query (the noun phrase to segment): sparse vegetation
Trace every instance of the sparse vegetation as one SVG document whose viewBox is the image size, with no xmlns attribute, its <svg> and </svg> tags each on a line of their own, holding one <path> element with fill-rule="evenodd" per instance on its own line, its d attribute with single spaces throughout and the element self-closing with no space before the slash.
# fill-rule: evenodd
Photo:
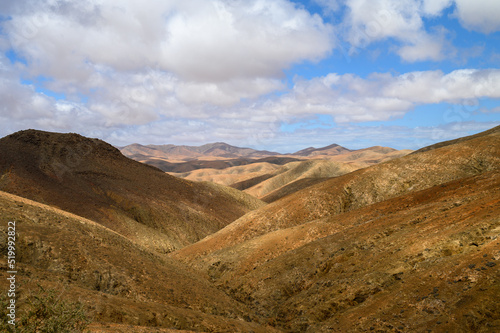
<svg viewBox="0 0 500 333">
<path fill-rule="evenodd" d="M 28 156 L 37 157 L 40 151 L 0 139 L 0 170 L 11 170 L 1 165 L 12 165 L 17 185 L 10 192 L 55 202 L 62 210 L 0 191 L 0 226 L 15 219 L 18 238 L 19 282 L 39 283 L 44 286 L 65 285 L 66 293 L 42 288 L 29 294 L 27 286 L 20 289 L 17 317 L 17 332 L 81 332 L 88 328 L 102 332 L 168 332 L 172 329 L 209 332 L 402 332 L 487 332 L 500 331 L 499 297 L 500 223 L 500 130 L 499 126 L 496 132 L 436 148 L 312 184 L 307 179 L 286 185 L 272 203 L 266 204 L 236 189 L 210 183 L 198 183 L 175 178 L 121 157 L 112 148 L 90 152 L 96 155 L 69 166 L 63 184 L 48 178 Z M 49 134 L 29 143 L 46 146 L 44 159 L 50 161 L 52 150 L 49 145 L 71 145 L 71 141 L 51 140 Z M 90 214 L 100 214 L 101 220 L 85 219 L 69 213 L 70 208 Z M 312 170 L 311 178 L 327 167 L 309 169 L 306 162 L 296 175 Z M 13 332 L 3 315 L 0 331 Z M 95 320 L 90 326 L 85 307 L 77 299 L 87 305 Z M 5 286 L 7 272 L 0 270 L 0 288 Z M 224 225 L 246 211 L 250 212 L 228 225 Z M 175 237 L 180 238 L 175 247 L 167 243 Z M 5 309 L 6 299 L 0 299 L 0 306 Z M 156 249 L 173 250 L 166 254 Z M 286 179 L 276 185 L 288 184 Z"/>
<path fill-rule="evenodd" d="M 9 319 L 5 310 L 8 304 L 9 300 L 6 295 L 1 297 L 0 302 L 0 331 L 4 332 L 23 333 L 68 333 L 87 332 L 87 328 L 90 322 L 90 318 L 83 304 L 79 302 L 70 302 L 66 301 L 61 298 L 61 293 L 53 289 L 46 289 L 39 285 L 37 291 L 30 294 L 24 301 L 20 302 L 17 311 L 16 325 L 14 326 L 8 323 Z"/>
</svg>

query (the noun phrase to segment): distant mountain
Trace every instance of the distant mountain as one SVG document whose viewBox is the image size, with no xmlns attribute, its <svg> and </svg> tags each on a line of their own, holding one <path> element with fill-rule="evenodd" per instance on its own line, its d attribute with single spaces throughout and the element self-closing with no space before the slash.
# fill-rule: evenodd
<svg viewBox="0 0 500 333">
<path fill-rule="evenodd" d="M 375 164 L 409 154 L 411 150 L 398 151 L 392 148 L 378 146 L 357 150 L 351 150 L 335 144 L 320 148 L 310 147 L 291 154 L 282 154 L 270 151 L 236 147 L 219 142 L 200 146 L 154 145 L 147 145 L 133 144 L 120 148 L 121 152 L 128 157 L 146 164 L 154 166 L 166 172 L 177 173 L 185 173 L 201 169 L 223 169 L 251 164 L 265 162 L 280 165 L 301 160 L 314 159 L 327 159 L 356 165 L 361 167 Z"/>
<path fill-rule="evenodd" d="M 136 159 L 141 159 L 142 157 L 159 158 L 170 161 L 186 161 L 195 159 L 212 157 L 228 159 L 243 158 L 261 158 L 267 156 L 281 155 L 279 153 L 267 151 L 261 151 L 249 148 L 242 148 L 234 146 L 221 142 L 217 142 L 200 146 L 172 145 L 148 145 L 144 146 L 139 144 L 134 144 L 121 148 L 122 153 L 126 156 Z"/>
<path fill-rule="evenodd" d="M 188 245 L 218 230 L 249 211 L 264 204 L 258 200 L 237 190 L 219 185 L 207 183 L 197 183 L 171 176 L 156 168 L 134 161 L 122 155 L 119 150 L 98 139 L 91 139 L 75 134 L 65 134 L 29 130 L 19 132 L 0 139 L 0 190 L 52 205 L 73 213 L 93 220 L 148 247 L 165 252 Z"/>
<path fill-rule="evenodd" d="M 301 156 L 306 156 L 311 157 L 309 156 L 321 155 L 332 156 L 344 154 L 353 151 L 336 144 L 335 144 L 330 145 L 325 147 L 319 148 L 310 147 L 296 152 L 290 155 Z"/>
</svg>

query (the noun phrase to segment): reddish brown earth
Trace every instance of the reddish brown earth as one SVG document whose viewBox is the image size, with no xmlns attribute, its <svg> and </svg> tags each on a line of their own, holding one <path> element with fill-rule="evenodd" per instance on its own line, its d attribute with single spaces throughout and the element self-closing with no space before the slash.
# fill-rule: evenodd
<svg viewBox="0 0 500 333">
<path fill-rule="evenodd" d="M 259 318 L 246 306 L 228 296 L 222 291 L 215 288 L 203 275 L 164 255 L 156 253 L 97 223 L 51 207 L 0 191 L 0 250 L 6 252 L 7 222 L 16 221 L 16 257 L 18 304 L 23 304 L 23 300 L 30 290 L 37 290 L 37 284 L 58 291 L 63 299 L 83 302 L 94 322 L 95 333 L 120 324 L 121 332 L 141 332 L 134 326 L 141 326 L 211 332 L 268 332 L 272 330 L 259 324 Z M 0 290 L 8 290 L 6 256 L 1 257 Z"/>
<path fill-rule="evenodd" d="M 266 205 L 237 190 L 207 183 L 197 183 L 171 177 L 158 170 L 127 159 L 112 147 L 100 141 L 72 135 L 27 131 L 0 140 L 0 187 L 37 201 L 0 192 L 0 251 L 6 252 L 6 227 L 8 221 L 16 220 L 18 273 L 20 305 L 37 284 L 60 290 L 62 299 L 83 302 L 94 321 L 89 329 L 94 332 L 173 332 L 177 330 L 206 332 L 500 332 L 500 131 L 498 127 L 481 134 L 432 146 L 412 154 L 316 183 L 308 178 L 281 187 L 273 202 Z M 1 257 L 0 288 L 7 289 L 5 256 Z M 179 249 L 168 254 L 158 250 L 160 244 L 176 244 Z M 192 201 L 194 193 L 203 193 L 205 200 Z M 140 208 L 138 214 L 133 215 L 127 205 Z M 191 239 L 184 244 L 176 239 Z"/>
<path fill-rule="evenodd" d="M 300 225 L 307 222 L 360 208 L 414 191 L 425 189 L 440 184 L 490 171 L 498 171 L 500 167 L 500 126 L 494 132 L 440 148 L 410 155 L 336 177 L 286 196 L 268 205 L 247 214 L 225 228 L 182 250 L 178 253 L 194 257 L 237 244 L 272 231 Z"/>
<path fill-rule="evenodd" d="M 52 205 L 95 221 L 157 251 L 167 252 L 194 242 L 220 229 L 251 210 L 263 205 L 259 200 L 233 189 L 213 184 L 191 182 L 168 175 L 160 170 L 124 157 L 119 150 L 104 142 L 96 139 L 88 139 L 76 134 L 61 134 L 29 130 L 13 134 L 0 140 L 0 190 Z"/>
<path fill-rule="evenodd" d="M 484 135 L 469 138 L 335 178 L 295 193 L 246 215 L 225 228 L 197 243 L 173 253 L 173 257 L 186 262 L 194 268 L 208 273 L 214 283 L 235 298 L 245 303 L 275 326 L 290 332 L 365 331 L 388 332 L 491 332 L 500 330 L 500 311 L 497 300 L 500 296 L 500 127 Z"/>
</svg>

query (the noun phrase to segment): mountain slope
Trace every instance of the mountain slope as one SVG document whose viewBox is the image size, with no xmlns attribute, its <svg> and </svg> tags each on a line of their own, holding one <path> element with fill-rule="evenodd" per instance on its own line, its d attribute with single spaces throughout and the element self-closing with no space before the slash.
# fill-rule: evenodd
<svg viewBox="0 0 500 333">
<path fill-rule="evenodd" d="M 500 126 L 497 126 L 493 128 L 473 135 L 459 138 L 455 139 L 437 143 L 420 149 L 412 153 L 419 153 L 435 149 L 440 148 L 451 145 L 466 141 L 473 139 L 482 137 L 487 136 L 491 134 L 498 133 L 496 132 L 500 131 Z"/>
<path fill-rule="evenodd" d="M 473 176 L 489 171 L 498 171 L 500 167 L 500 129 L 490 134 L 426 152 L 410 155 L 331 179 L 292 194 L 259 209 L 251 212 L 219 231 L 177 253 L 178 258 L 196 258 L 240 243 L 276 230 L 297 226 L 314 220 L 347 212 L 411 192 L 424 189 L 461 178 Z"/>
<path fill-rule="evenodd" d="M 257 322 L 257 318 L 246 306 L 235 301 L 206 281 L 200 273 L 188 269 L 183 265 L 165 256 L 138 245 L 108 228 L 94 222 L 60 210 L 0 191 L 0 250 L 7 251 L 7 226 L 9 221 L 16 221 L 16 280 L 19 298 L 16 303 L 18 308 L 23 304 L 25 296 L 39 284 L 47 288 L 55 288 L 63 299 L 83 302 L 95 322 L 127 324 L 122 332 L 137 332 L 131 325 L 148 326 L 151 333 L 154 327 L 184 329 L 196 331 L 239 332 L 267 332 L 272 329 L 261 327 Z M 1 270 L 0 288 L 8 290 L 7 271 Z M 2 256 L 2 265 L 6 268 L 6 256 Z"/>
<path fill-rule="evenodd" d="M 170 161 L 183 161 L 210 157 L 227 159 L 230 158 L 259 158 L 267 156 L 281 155 L 277 153 L 266 151 L 261 151 L 249 148 L 243 148 L 234 146 L 220 142 L 198 146 L 187 146 L 183 145 L 179 146 L 175 145 L 146 145 L 134 144 L 121 148 L 121 150 L 124 155 L 135 159 L 147 156 Z"/>
<path fill-rule="evenodd" d="M 333 162 L 328 160 L 306 160 L 308 161 L 292 162 L 287 164 L 274 172 L 275 176 L 265 180 L 249 188 L 245 189 L 245 192 L 259 198 L 261 198 L 273 192 L 278 190 L 287 185 L 299 180 L 307 178 L 315 179 L 319 178 L 336 177 L 353 171 L 360 168 L 356 166 Z"/>
<path fill-rule="evenodd" d="M 214 282 L 235 298 L 245 303 L 276 326 L 288 332 L 358 332 L 368 331 L 425 332 L 429 329 L 444 332 L 492 332 L 500 329 L 500 313 L 497 302 L 500 292 L 500 172 L 491 171 L 453 181 L 334 216 L 324 218 L 293 227 L 274 231 L 196 259 L 188 259 L 193 266 L 208 272 Z"/>
<path fill-rule="evenodd" d="M 362 332 L 366 331 L 419 332 L 435 331 L 450 332 L 487 332 L 500 330 L 500 312 L 497 302 L 500 292 L 500 133 L 496 131 L 350 173 L 302 190 L 246 215 L 225 228 L 197 243 L 169 255 L 206 272 L 214 282 L 228 294 L 246 304 L 274 325 L 288 332 Z"/>
<path fill-rule="evenodd" d="M 196 170 L 184 173 L 170 173 L 174 176 L 193 181 L 208 181 L 229 186 L 238 183 L 243 182 L 256 177 L 260 177 L 264 175 L 271 175 L 281 166 L 265 162 L 261 162 L 259 163 L 254 163 L 246 165 L 235 166 L 222 169 L 208 168 Z M 242 189 L 239 187 L 233 187 L 235 188 Z"/>
<path fill-rule="evenodd" d="M 296 152 L 291 155 L 300 156 L 307 156 L 326 155 L 332 156 L 344 154 L 352 151 L 348 149 L 336 144 L 335 144 L 330 145 L 325 147 L 319 148 L 310 147 Z"/>
<path fill-rule="evenodd" d="M 96 139 L 88 139 L 75 134 L 61 134 L 29 130 L 13 134 L 0 140 L 0 190 L 6 191 L 38 201 L 54 205 L 62 209 L 96 221 L 140 243 L 160 251 L 165 252 L 190 244 L 218 230 L 249 211 L 261 206 L 262 202 L 231 189 L 196 183 L 170 176 L 158 169 L 134 161 L 123 156 L 118 150 L 104 142 Z"/>
</svg>

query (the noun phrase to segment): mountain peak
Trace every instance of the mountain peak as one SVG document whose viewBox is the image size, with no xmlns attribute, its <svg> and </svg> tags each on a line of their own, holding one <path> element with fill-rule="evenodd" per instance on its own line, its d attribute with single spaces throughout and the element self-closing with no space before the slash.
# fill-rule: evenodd
<svg viewBox="0 0 500 333">
<path fill-rule="evenodd" d="M 43 157 L 57 157 L 61 158 L 86 156 L 90 154 L 102 157 L 124 157 L 119 150 L 111 145 L 99 139 L 88 138 L 76 133 L 58 133 L 29 129 L 16 132 L 0 140 L 7 142 L 9 141 L 16 146 L 33 146 L 43 150 L 39 153 Z"/>
<path fill-rule="evenodd" d="M 327 155 L 331 156 L 336 155 L 338 155 L 352 151 L 348 149 L 337 144 L 332 144 L 327 146 L 320 148 L 311 147 L 303 149 L 294 153 L 293 154 L 293 155 L 304 156 Z"/>
</svg>

